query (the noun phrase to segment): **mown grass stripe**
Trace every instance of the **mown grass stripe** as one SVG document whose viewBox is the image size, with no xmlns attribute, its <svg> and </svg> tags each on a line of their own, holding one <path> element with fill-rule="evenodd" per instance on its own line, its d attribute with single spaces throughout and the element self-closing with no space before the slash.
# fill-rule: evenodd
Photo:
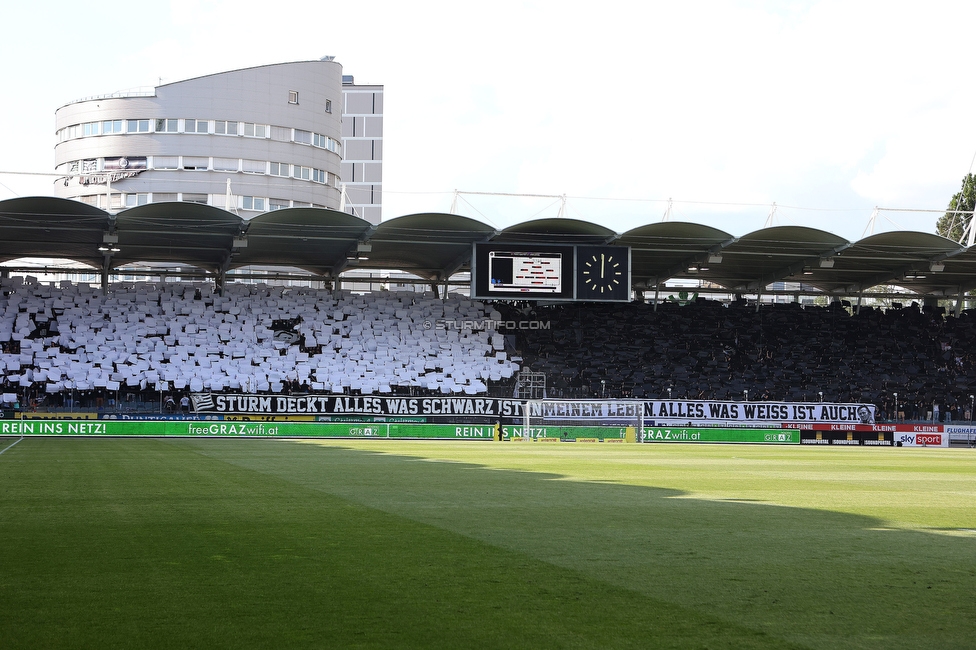
<svg viewBox="0 0 976 650">
<path fill-rule="evenodd" d="M 15 463 L 0 463 L 0 595 L 0 647 L 38 647 L 560 647 L 765 648 L 796 647 L 774 635 L 626 589 L 588 575 L 407 517 L 373 508 L 313 486 L 300 485 L 280 467 L 297 462 L 332 475 L 349 460 L 367 484 L 384 482 L 389 466 L 349 452 L 330 454 L 293 445 L 256 445 L 251 441 L 230 441 L 212 446 L 205 441 L 38 439 L 19 449 Z M 250 454 L 273 462 L 279 471 L 254 470 L 224 457 Z"/>
<path fill-rule="evenodd" d="M 974 468 L 971 455 L 953 450 L 931 456 L 887 450 L 817 451 L 756 448 L 581 449 L 552 451 L 496 445 L 474 449 L 469 445 L 398 443 L 325 443 L 322 455 L 222 446 L 201 440 L 197 446 L 205 453 L 306 486 L 448 530 L 642 593 L 654 602 L 668 602 L 813 647 L 969 647 L 976 611 L 968 605 L 976 571 L 973 540 L 921 532 L 869 513 L 890 513 L 910 522 L 939 520 L 958 530 L 973 519 Z M 858 497 L 874 490 L 886 496 L 857 504 Z M 705 484 L 706 495 L 677 488 Z M 789 507 L 790 503 L 810 503 L 816 507 Z M 930 503 L 941 504 L 933 516 Z"/>
</svg>

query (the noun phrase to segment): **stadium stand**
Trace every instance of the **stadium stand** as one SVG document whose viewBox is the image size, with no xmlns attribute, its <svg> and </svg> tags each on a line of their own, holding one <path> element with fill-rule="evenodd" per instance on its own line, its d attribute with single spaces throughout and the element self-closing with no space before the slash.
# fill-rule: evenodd
<svg viewBox="0 0 976 650">
<path fill-rule="evenodd" d="M 0 282 L 0 342 L 4 347 L 0 367 L 4 394 L 39 392 L 63 401 L 68 393 L 105 402 L 133 394 L 175 391 L 308 392 L 389 394 L 404 390 L 422 394 L 484 394 L 490 382 L 508 382 L 519 367 L 508 357 L 503 336 L 491 332 L 439 326 L 445 321 L 485 319 L 493 314 L 483 303 L 456 297 L 438 301 L 431 293 L 379 293 L 365 294 L 242 284 L 229 285 L 222 296 L 214 294 L 210 284 L 173 283 L 116 285 L 108 296 L 88 286 L 63 282 L 58 289 L 14 276 Z"/>
<path fill-rule="evenodd" d="M 701 299 L 689 305 L 632 303 L 611 306 L 581 303 L 531 307 L 499 306 L 507 318 L 528 317 L 549 321 L 549 328 L 518 331 L 516 347 L 525 368 L 546 374 L 549 397 L 617 397 L 739 400 L 747 393 L 752 400 L 872 402 L 878 405 L 882 420 L 897 418 L 894 393 L 899 393 L 897 409 L 906 419 L 923 420 L 940 403 L 940 418 L 968 419 L 976 373 L 976 314 L 965 310 L 959 317 L 947 316 L 942 308 L 914 306 L 881 310 L 864 307 L 854 314 L 838 301 L 824 308 L 790 303 L 764 305 L 759 310 L 743 301 L 727 305 Z"/>
<path fill-rule="evenodd" d="M 498 395 L 511 397 L 520 368 L 546 374 L 548 397 L 613 397 L 754 400 L 872 402 L 879 406 L 879 419 L 927 420 L 938 403 L 940 419 L 969 419 L 976 373 L 976 317 L 971 310 L 954 317 L 935 307 L 850 310 L 837 301 L 825 307 L 783 303 L 762 305 L 708 301 L 615 304 L 573 303 L 485 303 L 454 295 L 443 301 L 430 293 L 394 292 L 356 293 L 232 283 L 218 296 L 210 283 L 118 283 L 108 295 L 93 287 L 65 282 L 55 287 L 17 276 L 0 280 L 0 389 L 6 402 L 46 401 L 48 408 L 89 408 L 158 403 L 162 395 L 207 391 L 274 393 Z M 546 322 L 548 327 L 504 333 L 443 325 L 463 321 L 528 319 Z"/>
</svg>

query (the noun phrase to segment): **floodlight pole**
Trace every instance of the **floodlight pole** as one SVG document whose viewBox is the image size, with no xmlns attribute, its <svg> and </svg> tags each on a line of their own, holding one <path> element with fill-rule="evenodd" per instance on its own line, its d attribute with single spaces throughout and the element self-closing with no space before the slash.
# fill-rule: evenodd
<svg viewBox="0 0 976 650">
<path fill-rule="evenodd" d="M 898 422 L 899 420 L 898 416 L 899 410 L 898 394 L 897 392 L 893 392 L 894 399 L 895 403 L 895 421 Z"/>
</svg>

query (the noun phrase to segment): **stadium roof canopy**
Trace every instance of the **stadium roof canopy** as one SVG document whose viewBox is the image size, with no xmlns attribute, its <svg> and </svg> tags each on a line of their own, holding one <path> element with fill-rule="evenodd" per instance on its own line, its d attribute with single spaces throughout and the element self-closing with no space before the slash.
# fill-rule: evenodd
<svg viewBox="0 0 976 650">
<path fill-rule="evenodd" d="M 705 280 L 734 293 L 759 293 L 778 282 L 792 282 L 834 295 L 854 296 L 874 287 L 892 285 L 926 296 L 954 297 L 976 287 L 976 252 L 948 239 L 922 232 L 886 232 L 853 242 L 819 229 L 791 226 L 766 228 L 738 237 L 709 226 L 678 222 L 652 223 L 618 234 L 599 224 L 573 219 L 552 218 L 531 220 L 500 230 L 475 219 L 451 214 L 427 213 L 402 216 L 374 225 L 347 213 L 317 208 L 282 209 L 245 220 L 220 208 L 190 203 L 157 203 L 135 207 L 113 214 L 76 201 L 51 197 L 28 197 L 0 201 L 0 264 L 23 258 L 66 258 L 108 273 L 136 264 L 178 263 L 197 267 L 215 275 L 246 267 L 298 269 L 327 280 L 351 269 L 400 270 L 432 282 L 444 281 L 457 272 L 470 270 L 472 243 L 489 241 L 540 244 L 602 244 L 631 247 L 633 284 L 636 289 L 652 290 L 675 278 Z"/>
</svg>

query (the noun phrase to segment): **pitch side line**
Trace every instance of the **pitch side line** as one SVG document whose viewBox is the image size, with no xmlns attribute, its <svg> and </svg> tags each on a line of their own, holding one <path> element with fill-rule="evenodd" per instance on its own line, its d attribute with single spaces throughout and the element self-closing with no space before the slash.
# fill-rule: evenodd
<svg viewBox="0 0 976 650">
<path fill-rule="evenodd" d="M 1 455 L 24 439 L 22 435 L 21 438 L 20 438 L 12 443 L 2 450 L 0 450 L 0 455 Z"/>
</svg>

